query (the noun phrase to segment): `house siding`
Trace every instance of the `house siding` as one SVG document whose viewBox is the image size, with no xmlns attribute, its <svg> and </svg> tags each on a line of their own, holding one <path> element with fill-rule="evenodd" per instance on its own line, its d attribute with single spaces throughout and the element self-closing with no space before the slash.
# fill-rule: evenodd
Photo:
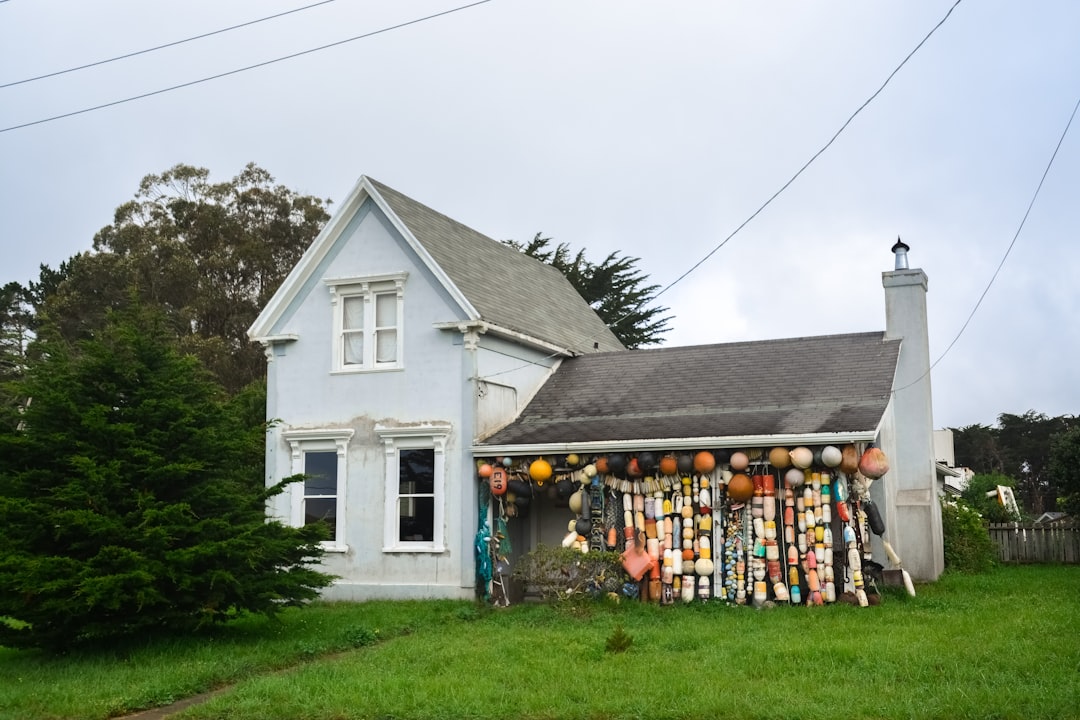
<svg viewBox="0 0 1080 720">
<path fill-rule="evenodd" d="M 469 528 L 475 525 L 474 491 L 471 466 L 472 415 L 468 379 L 471 374 L 459 334 L 435 330 L 432 325 L 461 319 L 460 311 L 376 206 L 369 201 L 361 207 L 274 329 L 277 334 L 298 336 L 296 341 L 275 345 L 268 371 L 268 415 L 280 423 L 268 436 L 267 457 L 270 483 L 292 474 L 291 450 L 282 433 L 297 429 L 352 429 L 346 456 L 347 470 L 343 511 L 347 518 L 340 541 L 348 551 L 328 553 L 324 560 L 325 570 L 340 577 L 324 594 L 328 599 L 362 599 L 378 597 L 472 597 L 474 571 Z M 395 427 L 426 424 L 450 426 L 445 448 L 444 523 L 445 550 L 438 552 L 384 552 L 386 452 L 375 426 Z M 333 316 L 330 291 L 323 280 L 405 272 L 402 370 L 332 374 Z M 289 518 L 290 493 L 277 497 L 270 511 L 278 518 Z"/>
</svg>

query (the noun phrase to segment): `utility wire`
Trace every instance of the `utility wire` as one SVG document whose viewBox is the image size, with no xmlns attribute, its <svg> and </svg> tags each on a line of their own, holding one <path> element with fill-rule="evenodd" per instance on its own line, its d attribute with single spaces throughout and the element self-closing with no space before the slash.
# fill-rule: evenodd
<svg viewBox="0 0 1080 720">
<path fill-rule="evenodd" d="M 941 354 L 930 366 L 926 371 L 913 381 L 891 392 L 895 393 L 904 390 L 918 383 L 924 378 L 943 360 L 960 338 L 970 323 L 999 274 L 1011 252 L 1029 216 L 1052 166 L 1065 139 L 1080 106 L 1080 97 L 1077 102 L 1056 145 L 1016 231 L 1002 258 L 964 323 L 953 339 Z"/>
<path fill-rule="evenodd" d="M 738 233 L 755 218 L 795 181 L 813 162 L 829 148 L 860 112 L 864 109 L 880 94 L 893 78 L 938 29 L 942 26 L 962 0 L 956 0 L 943 17 L 887 77 L 877 90 L 855 110 L 827 142 L 786 182 L 756 210 L 708 253 L 673 281 L 661 289 L 652 299 L 654 300 L 692 273 L 732 239 Z M 634 315 L 634 310 L 615 320 L 609 327 L 616 326 Z M 526 364 L 496 373 L 501 374 L 524 368 L 533 363 L 527 360 Z"/>
<path fill-rule="evenodd" d="M 7 132 L 90 112 L 138 100 L 237 74 L 295 58 L 392 31 L 488 3 L 494 0 L 477 0 L 477 1 L 408 21 L 389 26 L 349 38 L 306 50 L 240 68 L 134 96 L 58 115 L 3 128 L 0 128 L 0 133 Z"/>
<path fill-rule="evenodd" d="M 938 29 L 942 26 L 962 0 L 956 0 L 942 18 L 889 75 L 877 90 L 855 110 L 829 140 L 801 166 L 796 173 L 747 218 L 716 246 L 687 270 L 652 297 L 654 301 L 692 273 L 723 247 L 738 233 L 761 213 L 782 193 L 821 155 L 831 146 L 850 124 L 885 88 L 893 78 Z M 629 316 L 625 316 L 612 324 L 617 324 Z"/>
<path fill-rule="evenodd" d="M 179 40 L 78 66 L 6 83 L 0 85 L 0 89 L 36 81 L 94 67 L 194 41 L 295 13 L 330 3 L 337 0 L 321 0 L 321 1 L 301 7 L 253 20 Z M 9 0 L 0 0 L 1 3 Z"/>
</svg>

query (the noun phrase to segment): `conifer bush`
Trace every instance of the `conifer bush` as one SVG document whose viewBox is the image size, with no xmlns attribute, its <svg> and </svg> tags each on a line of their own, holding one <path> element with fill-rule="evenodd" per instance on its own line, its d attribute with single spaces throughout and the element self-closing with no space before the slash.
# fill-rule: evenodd
<svg viewBox="0 0 1080 720">
<path fill-rule="evenodd" d="M 258 387 L 228 398 L 193 357 L 180 354 L 170 343 L 159 315 L 135 306 L 115 314 L 90 338 L 73 345 L 45 336 L 37 341 L 38 356 L 19 388 L 25 407 L 17 425 L 0 427 L 0 646 L 62 648 L 73 643 L 162 630 L 189 630 L 251 612 L 267 614 L 314 598 L 332 578 L 312 566 L 321 558 L 319 527 L 293 528 L 265 520 L 265 501 L 284 486 L 263 486 L 265 425 Z"/>
</svg>

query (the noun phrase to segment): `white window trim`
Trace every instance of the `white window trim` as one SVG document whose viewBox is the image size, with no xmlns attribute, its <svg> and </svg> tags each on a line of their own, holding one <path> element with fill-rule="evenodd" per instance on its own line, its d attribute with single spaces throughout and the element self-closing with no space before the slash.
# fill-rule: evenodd
<svg viewBox="0 0 1080 720">
<path fill-rule="evenodd" d="M 383 553 L 406 553 L 410 552 L 441 553 L 446 552 L 445 531 L 446 443 L 452 428 L 448 425 L 425 425 L 402 427 L 376 426 L 375 431 L 384 444 L 385 472 L 384 540 Z M 433 541 L 400 541 L 398 531 L 399 449 L 434 449 L 434 484 Z"/>
<path fill-rule="evenodd" d="M 337 480 L 335 540 L 321 543 L 326 552 L 347 552 L 349 548 L 344 541 L 346 522 L 347 451 L 349 441 L 355 433 L 353 429 L 302 429 L 284 431 L 281 436 L 290 445 L 291 475 L 303 474 L 305 470 L 304 453 L 334 451 L 337 455 Z M 290 511 L 289 524 L 296 527 L 302 527 L 304 522 L 303 501 L 305 496 L 303 484 L 299 482 L 289 486 L 290 496 Z"/>
<path fill-rule="evenodd" d="M 409 273 L 403 272 L 357 277 L 324 279 L 324 283 L 328 286 L 333 313 L 332 354 L 331 374 L 346 374 L 395 370 L 403 370 L 404 328 L 404 285 Z M 396 320 L 396 336 L 397 344 L 394 362 L 375 362 L 376 345 L 375 338 L 375 294 L 395 292 L 397 297 Z M 344 364 L 344 297 L 364 297 L 364 364 L 348 365 Z"/>
</svg>

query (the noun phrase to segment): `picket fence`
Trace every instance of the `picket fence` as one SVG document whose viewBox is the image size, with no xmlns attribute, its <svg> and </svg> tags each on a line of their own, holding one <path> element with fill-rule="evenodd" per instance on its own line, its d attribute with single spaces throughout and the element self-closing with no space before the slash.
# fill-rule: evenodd
<svg viewBox="0 0 1080 720">
<path fill-rule="evenodd" d="M 1044 525 L 1013 523 L 992 524 L 988 526 L 989 535 L 998 547 L 998 560 L 1003 563 L 1080 563 L 1080 525 Z"/>
</svg>

